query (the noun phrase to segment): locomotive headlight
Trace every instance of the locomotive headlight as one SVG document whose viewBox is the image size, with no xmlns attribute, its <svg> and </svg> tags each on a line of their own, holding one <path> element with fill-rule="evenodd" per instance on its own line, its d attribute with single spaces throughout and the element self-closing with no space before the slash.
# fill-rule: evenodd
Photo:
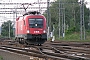
<svg viewBox="0 0 90 60">
<path fill-rule="evenodd" d="M 43 30 L 43 33 L 46 33 L 46 30 Z"/>
<path fill-rule="evenodd" d="M 30 33 L 29 29 L 28 31 L 27 29 L 27 33 Z"/>
</svg>

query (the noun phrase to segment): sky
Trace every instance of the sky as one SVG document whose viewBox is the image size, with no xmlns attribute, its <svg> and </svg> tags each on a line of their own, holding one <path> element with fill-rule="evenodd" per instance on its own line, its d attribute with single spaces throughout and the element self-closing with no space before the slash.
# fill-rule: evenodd
<svg viewBox="0 0 90 60">
<path fill-rule="evenodd" d="M 89 7 L 90 9 L 90 0 L 86 0 L 84 1 L 88 3 L 86 4 L 88 8 Z"/>
<path fill-rule="evenodd" d="M 38 3 L 38 0 L 4 0 L 0 0 L 0 3 L 13 3 L 11 2 L 16 3 L 32 3 L 37 2 Z M 12 19 L 13 21 L 13 15 L 2 14 L 2 16 L 0 13 L 0 19 L 3 19 L 1 20 L 0 21 L 0 25 L 1 27 L 1 23 L 4 21 L 6 21 Z M 23 6 L 19 6 L 21 5 L 17 6 L 12 6 L 8 5 L 10 6 L 4 5 L 0 5 L 0 8 L 5 7 L 5 8 L 8 7 L 23 7 Z M 86 4 L 89 9 L 90 7 L 90 0 L 86 0 L 84 1 L 89 3 Z M 36 5 L 34 4 L 31 6 L 28 7 L 39 7 L 39 6 L 37 3 Z M 47 7 L 47 5 L 45 4 L 42 5 L 40 5 L 40 7 L 44 7 L 42 6 Z M 39 0 L 41 2 L 47 2 L 47 0 Z M 23 11 L 25 10 L 22 10 L 21 13 L 25 13 Z M 34 9 L 38 11 L 40 9 Z M 53 1 L 55 0 L 51 0 L 49 1 Z M 26 7 L 28 6 L 26 5 L 24 6 Z M 44 10 L 46 9 L 41 9 Z M 31 8 L 30 10 L 32 10 Z M 14 9 L 13 11 L 15 11 Z M 0 9 L 0 11 L 1 11 L 1 10 Z M 9 11 L 10 11 L 10 10 L 9 9 Z M 11 9 L 11 11 L 12 11 L 12 10 Z M 8 17 L 7 18 L 7 16 L 8 16 Z"/>
<path fill-rule="evenodd" d="M 11 3 L 10 2 L 18 3 L 16 2 L 21 3 L 21 2 L 24 3 L 22 2 L 26 3 L 31 2 L 29 3 L 37 2 L 38 2 L 38 1 L 38 0 L 4 0 L 0 0 L 0 2 L 4 2 L 9 3 L 7 2 Z M 87 5 L 87 7 L 90 7 L 90 0 L 85 0 L 85 2 L 89 2 Z M 46 2 L 48 0 L 39 0 L 40 1 L 42 2 Z M 49 1 L 53 1 L 55 0 L 51 0 Z"/>
<path fill-rule="evenodd" d="M 43 2 L 47 2 L 47 0 L 0 0 L 0 3 L 36 3 L 34 2 L 38 3 L 38 1 Z M 9 14 L 11 15 L 3 14 L 1 15 L 0 13 L 0 19 L 3 19 L 1 20 L 0 21 L 0 27 L 2 22 L 3 24 L 4 21 L 11 20 L 12 19 L 13 21 L 13 15 Z M 1 8 L 14 7 L 14 8 L 19 7 L 17 8 L 24 7 L 21 5 L 0 5 L 0 9 Z M 39 6 L 38 4 L 31 4 L 33 5 L 29 5 L 29 7 L 39 7 Z M 23 10 L 19 10 L 17 11 L 21 11 L 19 12 L 23 14 L 18 14 L 18 16 L 20 16 L 25 13 L 23 12 L 24 10 L 24 8 Z M 40 5 L 40 7 L 44 7 L 42 6 L 47 7 L 46 3 L 41 5 Z M 36 10 L 34 11 L 39 11 L 39 9 L 31 9 L 28 11 L 32 10 L 30 11 Z M 7 11 L 13 11 L 11 10 L 13 9 L 9 10 L 11 9 L 7 9 Z M 40 9 L 44 11 L 47 9 Z M 26 8 L 28 6 L 26 5 L 25 5 Z M 1 11 L 3 11 L 3 9 L 0 10 Z M 13 10 L 14 12 L 15 10 L 16 9 Z M 54 0 L 49 0 L 52 1 Z M 28 10 L 28 9 L 27 8 L 27 10 Z M 7 18 L 7 16 L 8 16 L 8 17 Z"/>
</svg>

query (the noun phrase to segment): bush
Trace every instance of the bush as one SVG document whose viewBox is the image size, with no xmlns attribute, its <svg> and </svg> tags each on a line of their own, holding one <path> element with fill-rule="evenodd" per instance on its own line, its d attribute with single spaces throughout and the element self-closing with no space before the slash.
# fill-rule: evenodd
<svg viewBox="0 0 90 60">
<path fill-rule="evenodd" d="M 66 34 L 70 34 L 76 31 L 76 27 L 73 27 L 68 30 L 66 30 Z"/>
<path fill-rule="evenodd" d="M 3 60 L 3 58 L 4 57 L 0 56 L 0 60 Z"/>
</svg>

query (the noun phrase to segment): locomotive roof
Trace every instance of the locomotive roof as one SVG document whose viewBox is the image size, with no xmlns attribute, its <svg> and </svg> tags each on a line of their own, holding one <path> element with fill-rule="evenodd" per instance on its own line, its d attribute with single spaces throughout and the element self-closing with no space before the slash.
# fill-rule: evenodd
<svg viewBox="0 0 90 60">
<path fill-rule="evenodd" d="M 28 11 L 30 12 L 26 12 L 23 16 L 33 14 L 33 15 L 38 14 L 40 14 L 40 12 L 34 11 Z"/>
</svg>

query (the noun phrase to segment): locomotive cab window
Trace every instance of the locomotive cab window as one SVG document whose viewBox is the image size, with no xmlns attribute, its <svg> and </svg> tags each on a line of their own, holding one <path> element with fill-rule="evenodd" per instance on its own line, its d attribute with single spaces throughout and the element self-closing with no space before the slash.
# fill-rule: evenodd
<svg viewBox="0 0 90 60">
<path fill-rule="evenodd" d="M 30 17 L 29 22 L 29 27 L 32 28 L 42 28 L 43 26 L 43 19 L 41 18 L 35 18 L 31 19 Z"/>
</svg>

